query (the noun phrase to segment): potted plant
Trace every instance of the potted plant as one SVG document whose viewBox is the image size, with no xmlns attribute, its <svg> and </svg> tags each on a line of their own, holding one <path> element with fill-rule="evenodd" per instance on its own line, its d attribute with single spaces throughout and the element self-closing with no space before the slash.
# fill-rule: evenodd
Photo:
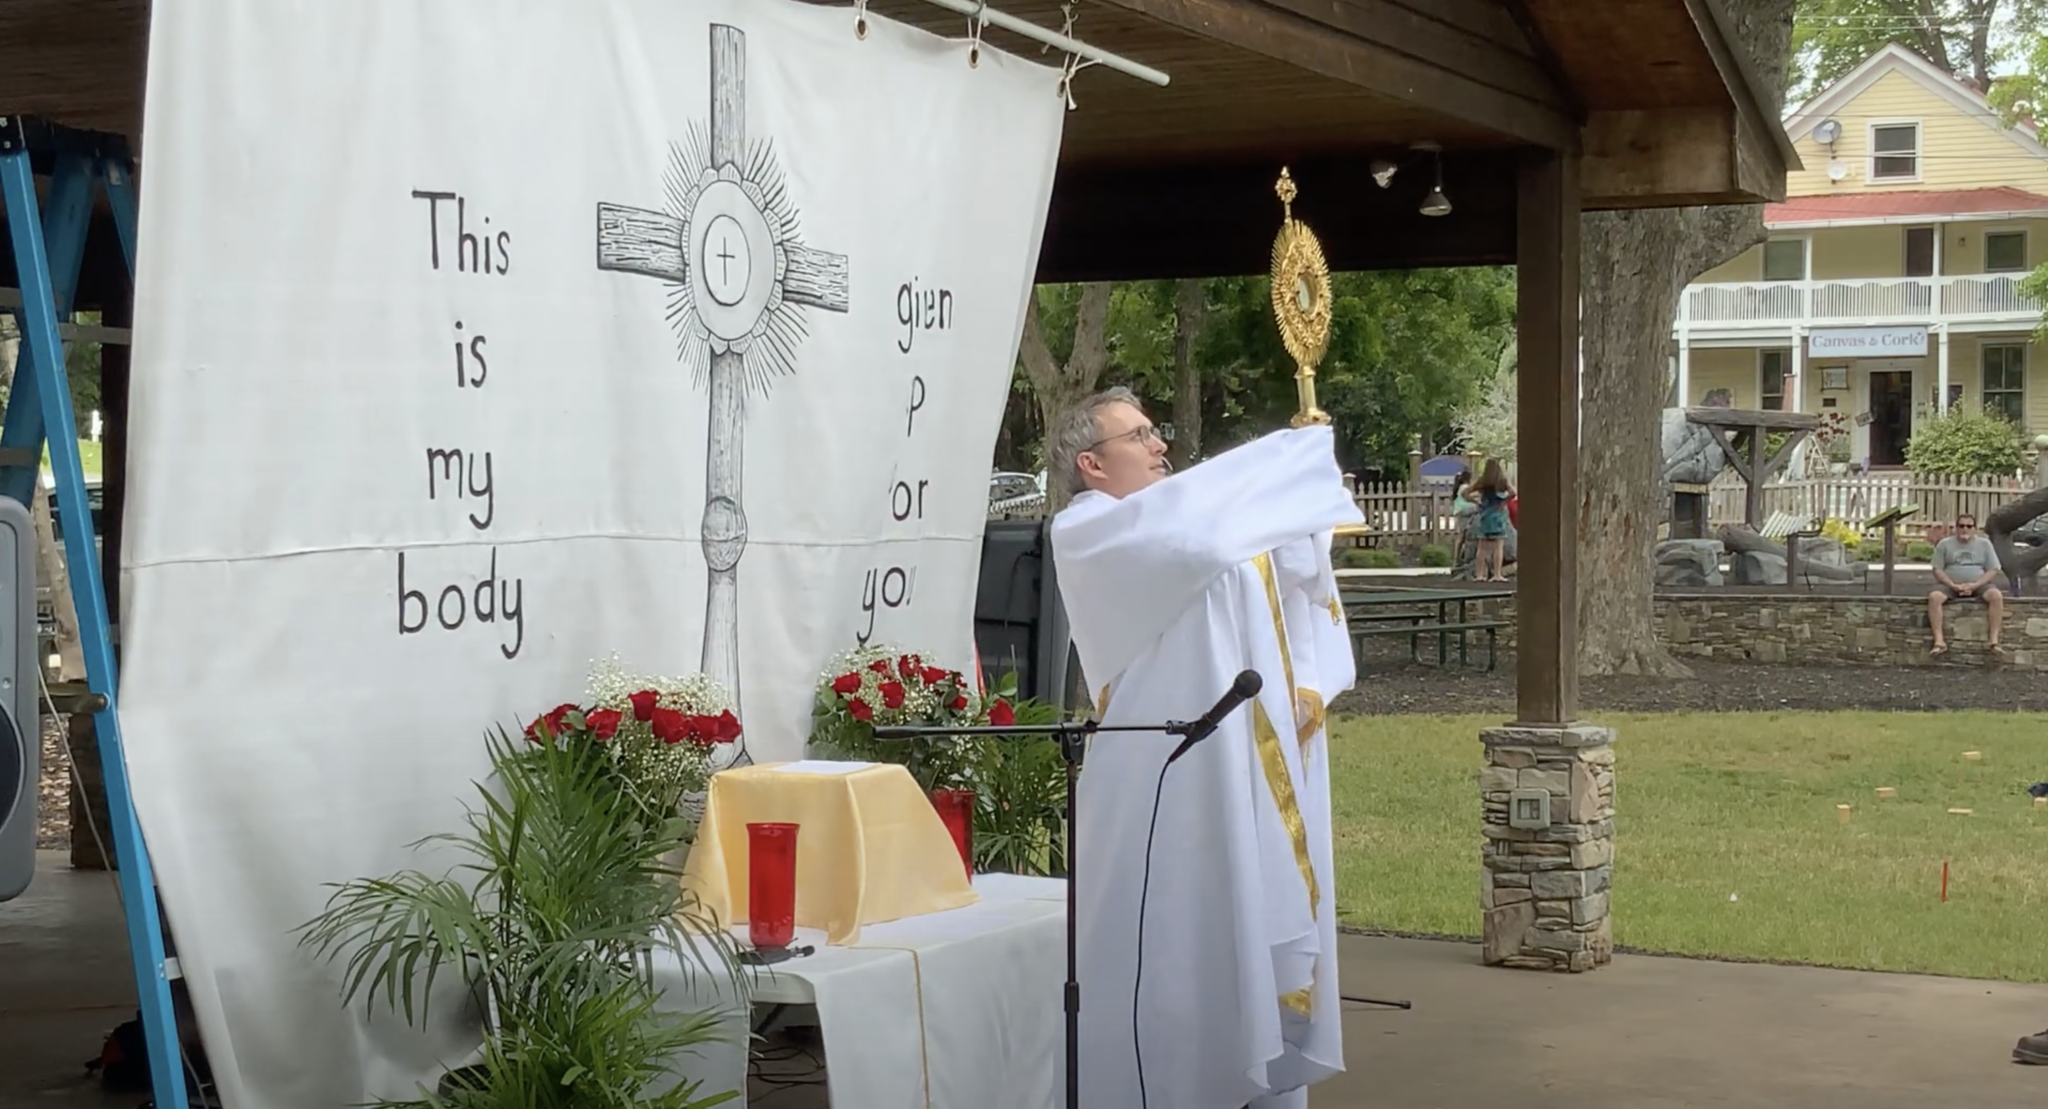
<svg viewBox="0 0 2048 1109">
<path fill-rule="evenodd" d="M 497 730 L 489 739 L 492 774 L 468 812 L 466 831 L 429 837 L 467 859 L 439 877 L 417 870 L 337 885 L 323 912 L 302 928 L 301 943 L 323 958 L 344 960 L 343 996 L 424 1019 L 432 986 L 444 974 L 470 982 L 487 1015 L 480 1061 L 451 1072 L 414 1100 L 383 1104 L 456 1109 L 514 1106 L 548 1109 L 701 1109 L 728 1101 L 733 1092 L 701 1096 L 701 1083 L 669 1084 L 675 1055 L 720 1037 L 721 1013 L 659 1012 L 652 960 L 663 953 L 689 971 L 723 975 L 725 996 L 747 999 L 732 939 L 699 909 L 675 866 L 692 836 L 691 823 L 676 812 L 676 801 L 692 784 L 690 750 L 708 748 L 737 727 L 720 714 L 683 714 L 679 703 L 714 704 L 718 691 L 707 683 L 672 683 L 666 688 L 613 688 L 600 681 L 592 704 L 559 706 L 528 726 L 524 741 Z"/>
</svg>

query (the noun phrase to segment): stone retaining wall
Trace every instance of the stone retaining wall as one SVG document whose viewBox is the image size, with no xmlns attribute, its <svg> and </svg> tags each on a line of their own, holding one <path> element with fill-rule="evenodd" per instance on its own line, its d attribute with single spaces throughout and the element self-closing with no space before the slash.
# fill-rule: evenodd
<svg viewBox="0 0 2048 1109">
<path fill-rule="evenodd" d="M 1950 603 L 1945 614 L 1951 650 L 1946 656 L 1932 656 L 1925 597 L 1775 592 L 1710 591 L 1694 593 L 1660 593 L 1655 601 L 1658 636 L 1678 656 L 1770 663 L 1937 667 L 1980 667 L 1989 634 L 1983 605 Z M 2048 598 L 2006 599 L 2002 639 L 2010 665 L 2048 672 Z M 1515 645 L 1515 604 L 1509 600 L 1471 605 L 1470 611 L 1508 620 L 1498 635 L 1502 650 Z M 1472 645 L 1483 648 L 1483 636 L 1474 634 Z M 1433 637 L 1425 637 L 1425 650 L 1433 650 Z"/>
</svg>

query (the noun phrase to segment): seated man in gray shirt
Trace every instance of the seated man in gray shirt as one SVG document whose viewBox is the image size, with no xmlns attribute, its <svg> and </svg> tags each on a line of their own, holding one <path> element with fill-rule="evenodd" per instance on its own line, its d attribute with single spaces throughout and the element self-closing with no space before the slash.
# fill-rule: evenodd
<svg viewBox="0 0 2048 1109">
<path fill-rule="evenodd" d="M 1953 533 L 1937 543 L 1932 560 L 1932 571 L 1938 587 L 1928 595 L 1929 617 L 1933 635 L 1932 653 L 1938 655 L 1947 652 L 1942 611 L 1948 601 L 1981 602 L 1987 605 L 1989 649 L 1995 653 L 2004 654 L 2000 643 L 2003 597 L 2001 591 L 1991 584 L 1999 576 L 2000 568 L 1995 550 L 1989 539 L 1977 530 L 1974 515 L 1958 515 Z"/>
</svg>

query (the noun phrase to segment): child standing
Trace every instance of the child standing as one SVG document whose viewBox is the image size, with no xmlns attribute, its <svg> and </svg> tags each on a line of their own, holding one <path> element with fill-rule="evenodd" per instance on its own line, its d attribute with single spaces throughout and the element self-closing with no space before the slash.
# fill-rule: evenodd
<svg viewBox="0 0 2048 1109">
<path fill-rule="evenodd" d="M 1508 503 L 1516 495 L 1498 460 L 1489 460 L 1479 480 L 1464 495 L 1478 507 L 1472 529 L 1476 542 L 1474 580 L 1504 582 L 1504 541 L 1509 528 Z"/>
</svg>

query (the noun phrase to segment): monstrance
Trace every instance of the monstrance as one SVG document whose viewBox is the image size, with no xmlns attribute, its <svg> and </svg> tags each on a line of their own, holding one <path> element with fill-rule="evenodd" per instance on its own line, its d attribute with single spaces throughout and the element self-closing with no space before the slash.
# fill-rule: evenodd
<svg viewBox="0 0 2048 1109">
<path fill-rule="evenodd" d="M 1330 416 L 1318 407 L 1315 391 L 1315 368 L 1327 350 L 1331 321 L 1329 270 L 1319 242 L 1308 226 L 1292 216 L 1291 204 L 1298 191 L 1285 166 L 1274 188 L 1283 205 L 1283 223 L 1272 252 L 1271 294 L 1276 320 L 1284 345 L 1297 363 L 1298 413 L 1291 419 L 1291 427 L 1332 423 Z M 1334 535 L 1342 538 L 1366 533 L 1365 525 L 1347 525 L 1337 528 Z"/>
<path fill-rule="evenodd" d="M 1292 217 L 1291 204 L 1298 190 L 1284 166 L 1274 189 L 1283 204 L 1283 224 L 1272 249 L 1271 294 L 1276 320 L 1285 346 L 1298 365 L 1296 376 L 1300 409 L 1291 422 L 1294 427 L 1331 423 L 1330 417 L 1316 405 L 1315 368 L 1327 350 L 1331 319 L 1329 271 L 1318 240 L 1306 224 Z"/>
</svg>

